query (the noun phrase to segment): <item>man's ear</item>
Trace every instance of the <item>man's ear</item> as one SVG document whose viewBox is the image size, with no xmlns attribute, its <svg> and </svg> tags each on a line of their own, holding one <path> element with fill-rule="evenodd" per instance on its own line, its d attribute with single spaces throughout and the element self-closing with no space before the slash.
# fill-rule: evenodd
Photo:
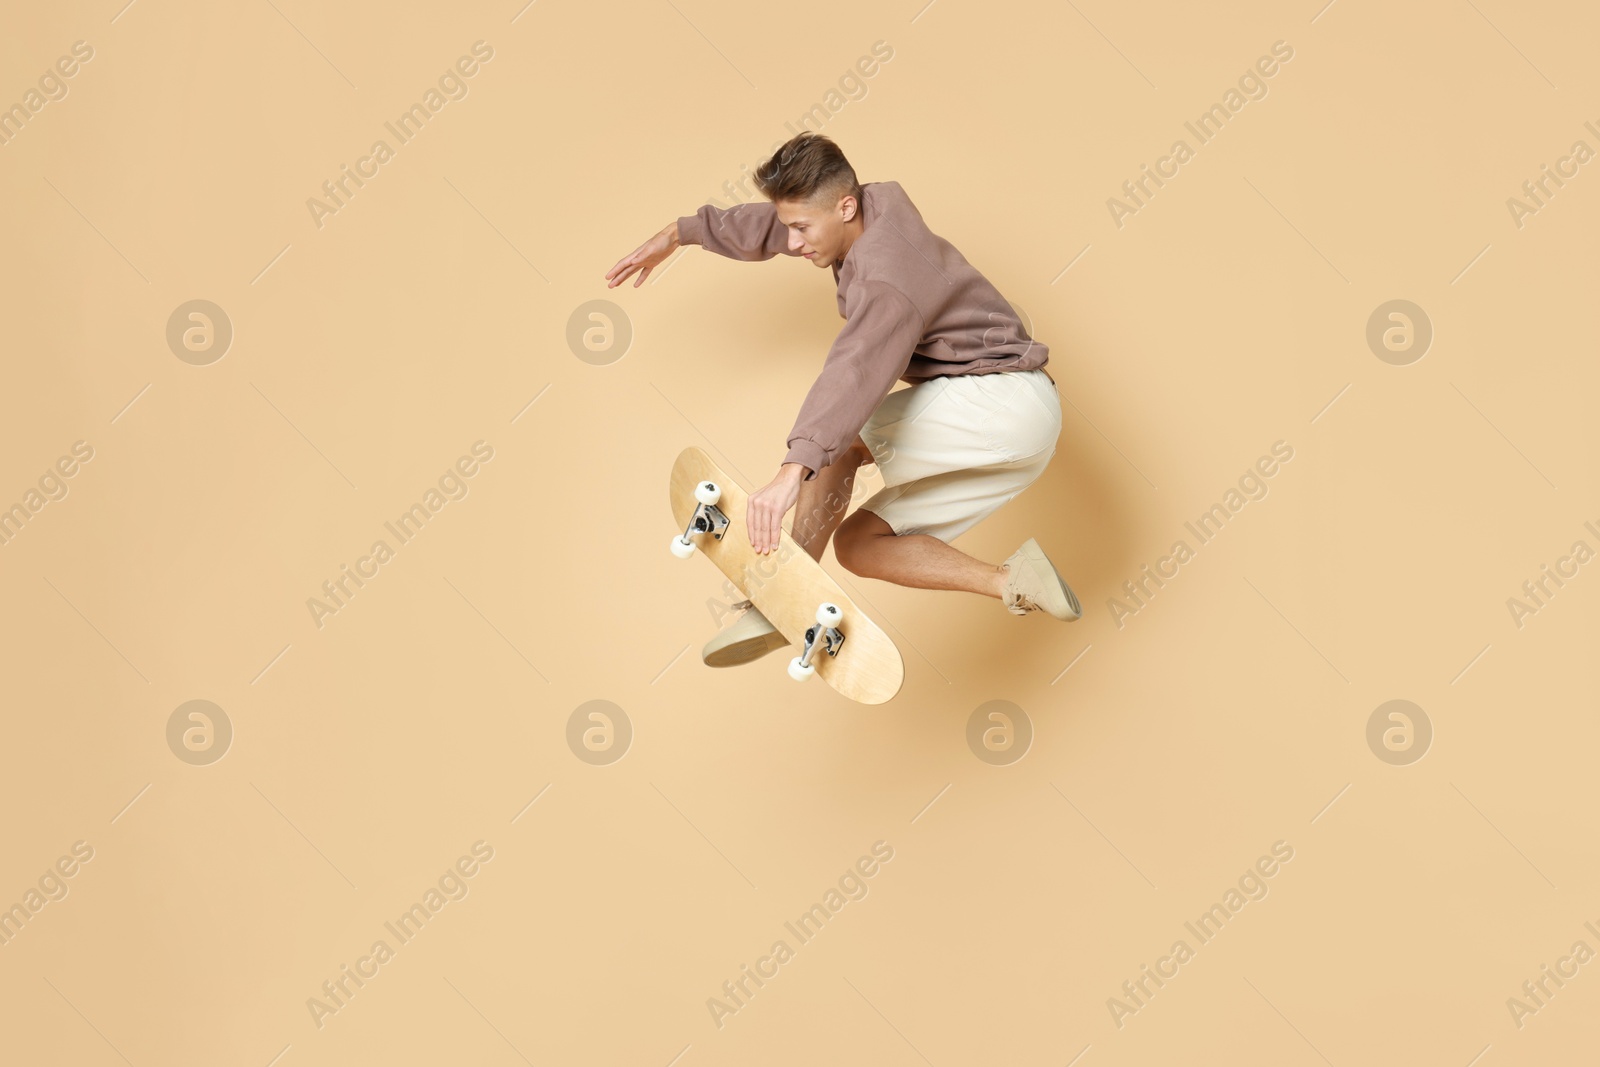
<svg viewBox="0 0 1600 1067">
<path fill-rule="evenodd" d="M 857 216 L 859 206 L 854 196 L 844 198 L 841 203 L 842 209 L 842 221 L 847 223 Z"/>
</svg>

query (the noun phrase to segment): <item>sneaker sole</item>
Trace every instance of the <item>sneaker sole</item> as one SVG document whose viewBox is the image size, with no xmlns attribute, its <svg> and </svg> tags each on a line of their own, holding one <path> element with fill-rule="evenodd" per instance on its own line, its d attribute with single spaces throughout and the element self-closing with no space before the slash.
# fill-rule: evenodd
<svg viewBox="0 0 1600 1067">
<path fill-rule="evenodd" d="M 702 653 L 703 662 L 710 667 L 732 667 L 751 662 L 788 645 L 788 641 L 777 631 L 768 634 L 757 636 L 734 642 Z"/>
</svg>

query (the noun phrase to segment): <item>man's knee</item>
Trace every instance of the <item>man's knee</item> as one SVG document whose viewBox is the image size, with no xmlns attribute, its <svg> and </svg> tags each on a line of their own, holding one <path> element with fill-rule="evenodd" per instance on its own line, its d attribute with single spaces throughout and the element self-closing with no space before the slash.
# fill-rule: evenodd
<svg viewBox="0 0 1600 1067">
<path fill-rule="evenodd" d="M 871 512 L 858 509 L 841 524 L 834 536 L 835 555 L 840 565 L 853 574 L 862 575 L 866 554 L 861 551 L 867 543 L 878 537 L 893 536 L 893 529 L 879 517 Z"/>
<path fill-rule="evenodd" d="M 834 535 L 833 542 L 835 556 L 840 565 L 848 572 L 860 576 L 860 557 L 856 551 L 858 547 L 857 542 L 842 528 Z"/>
</svg>

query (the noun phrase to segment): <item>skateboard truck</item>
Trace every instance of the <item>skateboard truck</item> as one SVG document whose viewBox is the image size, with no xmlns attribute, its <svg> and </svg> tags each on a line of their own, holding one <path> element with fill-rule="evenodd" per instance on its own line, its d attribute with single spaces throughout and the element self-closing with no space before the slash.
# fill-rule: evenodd
<svg viewBox="0 0 1600 1067">
<path fill-rule="evenodd" d="M 715 482 L 703 481 L 696 486 L 695 495 L 698 505 L 683 534 L 674 536 L 671 545 L 672 554 L 679 558 L 687 558 L 694 553 L 696 545 L 692 539 L 693 535 L 709 533 L 717 540 L 721 540 L 730 521 L 726 513 L 716 506 L 721 496 L 721 489 Z"/>
<path fill-rule="evenodd" d="M 790 677 L 797 681 L 804 681 L 813 676 L 816 668 L 812 661 L 819 637 L 824 641 L 828 656 L 836 656 L 846 636 L 837 629 L 843 617 L 842 611 L 833 603 L 824 603 L 817 608 L 816 624 L 806 630 L 804 647 L 801 655 L 791 660 L 788 670 Z"/>
</svg>

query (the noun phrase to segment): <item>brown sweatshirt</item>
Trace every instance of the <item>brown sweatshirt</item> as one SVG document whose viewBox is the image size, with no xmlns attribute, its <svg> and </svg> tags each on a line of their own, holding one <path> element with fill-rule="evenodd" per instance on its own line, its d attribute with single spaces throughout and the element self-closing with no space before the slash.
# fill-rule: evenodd
<svg viewBox="0 0 1600 1067">
<path fill-rule="evenodd" d="M 833 264 L 839 312 L 847 322 L 836 338 L 787 438 L 789 451 L 783 461 L 805 465 L 808 479 L 852 447 L 863 425 L 898 380 L 914 383 L 942 376 L 1027 371 L 1047 364 L 1048 346 L 1030 338 L 1015 311 L 951 243 L 931 232 L 898 182 L 864 183 L 860 208 L 863 230 L 841 263 Z M 747 261 L 764 261 L 778 254 L 800 255 L 789 248 L 789 233 L 771 202 L 752 202 L 721 209 L 709 204 L 676 221 L 680 244 L 697 244 L 722 256 Z"/>
</svg>

